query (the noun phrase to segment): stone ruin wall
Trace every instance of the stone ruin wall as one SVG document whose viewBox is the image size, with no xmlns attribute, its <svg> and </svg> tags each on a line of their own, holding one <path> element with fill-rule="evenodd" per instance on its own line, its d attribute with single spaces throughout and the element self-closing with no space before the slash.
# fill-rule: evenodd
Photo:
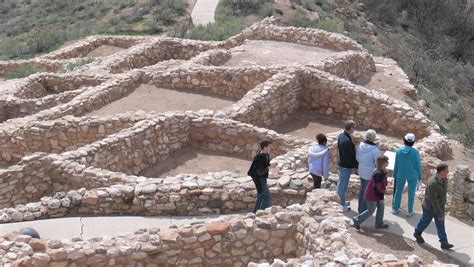
<svg viewBox="0 0 474 267">
<path fill-rule="evenodd" d="M 158 229 L 140 229 L 133 234 L 117 237 L 100 237 L 85 241 L 78 237 L 70 240 L 52 240 L 44 241 L 12 233 L 2 237 L 0 250 L 6 255 L 7 261 L 28 266 L 46 266 L 50 264 L 69 264 L 93 266 L 144 264 L 157 266 L 168 265 L 194 265 L 245 266 L 264 259 L 270 262 L 277 258 L 299 266 L 304 263 L 317 265 L 330 263 L 337 264 L 410 264 L 410 266 L 420 266 L 420 258 L 411 255 L 407 260 L 399 260 L 392 256 L 376 253 L 369 249 L 365 249 L 356 244 L 348 232 L 349 220 L 344 217 L 336 201 L 337 197 L 335 193 L 322 190 L 309 194 L 304 205 L 293 205 L 286 209 L 276 206 L 260 211 L 256 214 L 238 215 L 205 224 L 199 223 L 162 230 Z"/>
<path fill-rule="evenodd" d="M 188 145 L 250 158 L 256 150 L 258 141 L 268 137 L 274 140 L 276 148 L 268 183 L 276 204 L 288 209 L 276 207 L 223 222 L 188 226 L 161 231 L 154 229 L 142 230 L 133 235 L 84 241 L 79 239 L 43 242 L 12 234 L 0 237 L 0 255 L 6 255 L 2 263 L 15 261 L 39 265 L 57 263 L 100 265 L 159 263 L 207 265 L 211 264 L 253 266 L 251 261 L 280 258 L 299 265 L 306 261 L 319 263 L 336 262 L 340 264 L 397 261 L 388 255 L 381 255 L 355 245 L 346 229 L 349 223 L 342 215 L 335 194 L 320 190 L 310 193 L 313 185 L 306 171 L 307 150 L 312 141 L 283 135 L 247 124 L 269 127 L 283 121 L 298 108 L 305 108 L 321 115 L 344 119 L 353 118 L 361 125 L 375 128 L 374 121 L 381 128 L 398 135 L 410 130 L 416 133 L 424 164 L 422 172 L 427 173 L 439 158 L 451 152 L 446 137 L 441 135 L 436 125 L 406 104 L 350 83 L 338 77 L 353 81 L 374 70 L 373 60 L 356 42 L 340 35 L 317 30 L 275 26 L 271 20 L 264 21 L 223 42 L 185 41 L 171 38 L 93 37 L 48 55 L 27 62 L 41 62 L 55 70 L 72 58 L 81 57 L 102 44 L 131 48 L 79 68 L 78 73 L 102 73 L 114 73 L 114 79 L 95 84 L 69 99 L 57 97 L 43 105 L 52 108 L 22 118 L 12 119 L 0 125 L 0 136 L 11 150 L 1 154 L 1 159 L 15 165 L 0 171 L 0 222 L 21 221 L 74 215 L 125 214 L 155 215 L 172 214 L 191 215 L 247 211 L 254 206 L 255 194 L 253 181 L 244 174 L 219 172 L 203 175 L 187 174 L 171 177 L 147 178 L 136 175 L 147 166 L 167 157 L 175 150 Z M 171 88 L 194 90 L 223 94 L 239 101 L 223 111 L 173 112 L 160 115 L 140 112 L 102 118 L 60 118 L 66 115 L 82 115 L 101 107 L 131 92 L 142 83 Z M 275 66 L 249 68 L 222 67 L 230 55 L 227 50 L 243 43 L 247 39 L 262 39 L 316 45 L 345 52 L 313 65 Z M 391 121 L 401 125 L 416 126 L 404 129 L 396 128 L 372 116 L 383 114 Z M 333 151 L 337 133 L 329 135 L 333 166 L 338 153 Z M 12 66 L 23 62 L 0 62 L 0 75 Z M 396 148 L 392 141 L 381 139 L 380 148 Z M 41 95 L 40 86 L 27 99 Z M 418 264 L 418 258 L 412 257 L 407 261 Z M 22 138 L 10 141 L 10 137 L 17 134 Z M 175 132 L 181 132 L 178 138 L 169 137 Z M 65 119 L 67 128 L 58 127 Z M 119 45 L 106 41 L 114 38 Z M 148 147 L 160 147 L 156 151 Z M 355 142 L 362 138 L 356 135 Z M 169 53 L 160 55 L 166 49 Z"/>
</svg>

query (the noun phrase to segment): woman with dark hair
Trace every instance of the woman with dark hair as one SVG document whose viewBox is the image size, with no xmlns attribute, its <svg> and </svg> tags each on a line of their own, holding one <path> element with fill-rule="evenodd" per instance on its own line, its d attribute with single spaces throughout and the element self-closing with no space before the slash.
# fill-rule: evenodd
<svg viewBox="0 0 474 267">
<path fill-rule="evenodd" d="M 400 212 L 400 208 L 403 189 L 406 183 L 408 183 L 408 208 L 406 216 L 410 218 L 413 214 L 413 209 L 417 184 L 421 181 L 422 176 L 420 156 L 418 150 L 412 146 L 415 142 L 415 135 L 412 133 L 407 133 L 404 138 L 404 145 L 396 150 L 396 154 L 393 175 L 395 179 L 395 191 L 392 206 L 392 213 L 396 214 Z"/>
</svg>

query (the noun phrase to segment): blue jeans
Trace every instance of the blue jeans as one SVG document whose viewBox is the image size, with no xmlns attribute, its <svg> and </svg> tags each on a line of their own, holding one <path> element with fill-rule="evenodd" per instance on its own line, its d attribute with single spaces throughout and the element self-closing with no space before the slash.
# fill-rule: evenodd
<svg viewBox="0 0 474 267">
<path fill-rule="evenodd" d="M 408 213 L 413 213 L 413 210 L 415 197 L 417 182 L 417 178 L 413 179 L 397 178 L 396 181 L 395 191 L 393 199 L 393 203 L 392 207 L 395 211 L 396 210 L 400 209 L 401 204 L 401 200 L 405 183 L 408 182 Z"/>
<path fill-rule="evenodd" d="M 344 206 L 346 206 L 346 202 L 345 195 L 348 188 L 349 179 L 352 172 L 352 168 L 346 168 L 339 166 L 339 179 L 337 185 L 337 193 L 340 199 L 340 204 Z"/>
<path fill-rule="evenodd" d="M 379 203 L 378 201 L 367 201 L 367 208 L 365 211 L 354 217 L 354 221 L 359 225 L 361 224 L 374 213 L 375 209 L 377 209 L 375 221 L 375 226 L 378 227 L 382 226 L 384 223 L 383 219 L 384 215 L 384 204 L 383 202 Z"/>
<path fill-rule="evenodd" d="M 435 213 L 430 211 L 423 206 L 422 207 L 423 213 L 415 229 L 415 234 L 422 234 L 423 231 L 428 227 L 432 220 L 433 219 L 434 219 L 437 232 L 440 243 L 448 243 L 447 236 L 445 229 L 445 222 L 444 220 L 445 212 L 443 209 L 443 219 L 441 220 L 438 219 L 438 215 Z"/>
<path fill-rule="evenodd" d="M 370 181 L 362 178 L 360 178 L 360 187 L 358 197 L 358 213 L 360 214 L 366 210 L 367 210 L 367 202 L 364 195 L 365 195 L 365 191 Z"/>
<path fill-rule="evenodd" d="M 257 193 L 255 206 L 253 212 L 256 213 L 258 209 L 259 210 L 263 210 L 271 206 L 272 197 L 270 192 L 266 180 L 263 185 L 263 189 L 261 193 Z"/>
</svg>

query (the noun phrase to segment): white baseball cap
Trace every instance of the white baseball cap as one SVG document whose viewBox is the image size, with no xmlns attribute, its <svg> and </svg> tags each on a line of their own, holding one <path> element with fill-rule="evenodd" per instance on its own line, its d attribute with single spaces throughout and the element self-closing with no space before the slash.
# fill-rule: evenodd
<svg viewBox="0 0 474 267">
<path fill-rule="evenodd" d="M 407 133 L 404 138 L 406 141 L 410 142 L 414 142 L 416 139 L 415 134 L 411 133 Z"/>
</svg>

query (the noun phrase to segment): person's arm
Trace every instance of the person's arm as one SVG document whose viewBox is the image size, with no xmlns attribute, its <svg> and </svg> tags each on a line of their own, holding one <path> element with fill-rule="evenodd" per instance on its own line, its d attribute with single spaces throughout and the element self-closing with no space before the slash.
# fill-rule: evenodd
<svg viewBox="0 0 474 267">
<path fill-rule="evenodd" d="M 419 153 L 416 149 L 415 152 L 416 150 L 415 156 L 416 164 L 416 168 L 419 176 L 418 179 L 419 180 L 421 181 L 422 177 L 422 175 L 421 162 Z"/>
<path fill-rule="evenodd" d="M 264 157 L 261 156 L 257 158 L 256 165 L 256 171 L 257 175 L 261 176 L 266 174 L 268 170 L 269 165 L 267 161 Z"/>
<path fill-rule="evenodd" d="M 329 171 L 330 155 L 330 151 L 328 150 L 323 157 L 322 166 L 323 171 L 323 175 L 326 180 L 329 178 Z"/>
<path fill-rule="evenodd" d="M 396 178 L 397 176 L 398 168 L 399 156 L 398 149 L 396 152 L 394 167 L 393 172 L 393 177 Z"/>
<path fill-rule="evenodd" d="M 373 161 L 375 166 L 377 166 L 377 158 L 378 158 L 380 154 L 380 150 L 377 148 L 375 148 L 372 154 L 373 156 Z"/>
<path fill-rule="evenodd" d="M 432 203 L 433 212 L 437 215 L 435 216 L 439 219 L 443 218 L 443 213 L 441 207 L 439 203 L 439 196 L 437 188 L 435 183 L 430 183 L 429 182 L 427 191 L 428 193 L 428 200 L 429 198 L 431 205 Z"/>
</svg>

